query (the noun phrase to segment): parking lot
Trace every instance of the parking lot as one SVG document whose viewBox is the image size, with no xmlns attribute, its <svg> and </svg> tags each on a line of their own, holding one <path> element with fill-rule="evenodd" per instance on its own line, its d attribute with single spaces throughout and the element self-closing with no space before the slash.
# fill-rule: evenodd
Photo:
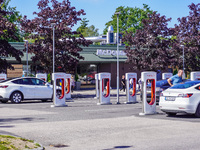
<svg viewBox="0 0 200 150">
<path fill-rule="evenodd" d="M 126 100 L 125 93 L 120 92 L 120 100 L 121 104 L 116 104 L 116 90 L 111 90 L 111 99 L 112 105 L 97 105 L 98 100 L 94 98 L 95 94 L 95 90 L 82 90 L 72 92 L 73 101 L 67 103 L 68 107 L 51 107 L 52 102 L 30 101 L 25 101 L 20 104 L 14 104 L 8 103 L 4 104 L 0 104 L 0 134 L 8 134 L 31 139 L 42 144 L 47 150 L 59 149 L 71 149 L 75 150 L 79 149 L 88 150 L 107 150 L 124 149 L 131 150 L 135 149 L 139 150 L 152 149 L 152 150 L 159 149 L 199 149 L 199 143 L 200 134 L 199 127 L 200 119 L 196 118 L 192 115 L 187 115 L 181 114 L 174 117 L 169 117 L 159 110 L 159 106 L 157 106 L 157 110 L 158 114 L 154 115 L 139 116 L 139 113 L 142 112 L 142 104 L 138 94 L 137 99 L 139 103 L 133 104 L 123 104 Z"/>
</svg>

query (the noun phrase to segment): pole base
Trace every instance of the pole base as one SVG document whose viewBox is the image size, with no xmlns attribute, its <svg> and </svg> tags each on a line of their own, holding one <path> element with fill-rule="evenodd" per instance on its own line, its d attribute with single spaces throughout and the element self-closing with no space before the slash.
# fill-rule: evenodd
<svg viewBox="0 0 200 150">
<path fill-rule="evenodd" d="M 51 105 L 51 108 L 58 107 L 68 107 L 68 105 Z"/>
<path fill-rule="evenodd" d="M 137 101 L 133 102 L 123 102 L 126 104 L 135 104 L 139 102 Z"/>
<path fill-rule="evenodd" d="M 97 105 L 112 105 L 112 103 L 97 103 Z"/>
<path fill-rule="evenodd" d="M 151 115 L 155 115 L 160 113 L 156 112 L 153 112 L 151 113 L 139 113 L 140 116 Z"/>
</svg>

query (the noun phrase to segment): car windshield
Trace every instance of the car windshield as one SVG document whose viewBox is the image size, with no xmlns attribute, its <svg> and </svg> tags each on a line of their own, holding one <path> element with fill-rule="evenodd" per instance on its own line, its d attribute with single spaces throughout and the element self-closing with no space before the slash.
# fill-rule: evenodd
<svg viewBox="0 0 200 150">
<path fill-rule="evenodd" d="M 200 83 L 200 81 L 191 81 L 183 83 L 182 83 L 175 85 L 169 88 L 172 89 L 185 89 L 193 86 Z"/>
</svg>

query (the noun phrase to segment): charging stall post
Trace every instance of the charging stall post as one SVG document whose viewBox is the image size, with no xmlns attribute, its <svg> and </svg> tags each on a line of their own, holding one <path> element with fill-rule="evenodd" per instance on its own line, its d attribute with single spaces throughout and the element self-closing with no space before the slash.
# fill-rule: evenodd
<svg viewBox="0 0 200 150">
<path fill-rule="evenodd" d="M 110 101 L 110 90 L 111 74 L 109 73 L 100 73 L 98 74 L 99 84 L 99 103 L 96 104 L 101 105 L 107 105 L 111 104 Z"/>
<path fill-rule="evenodd" d="M 40 74 L 36 74 L 36 78 L 38 78 L 44 80 L 46 83 L 47 81 L 47 74 L 46 73 L 42 74 L 44 73 L 38 73 Z"/>
<path fill-rule="evenodd" d="M 71 74 L 66 74 L 66 99 L 71 99 Z"/>
<path fill-rule="evenodd" d="M 51 106 L 54 107 L 62 107 L 67 106 L 65 102 L 66 98 L 66 88 L 65 90 L 66 85 L 66 81 L 65 81 L 67 77 L 67 74 L 65 73 L 54 73 L 52 74 L 53 86 L 53 102 L 55 104 Z M 61 92 L 58 92 L 59 91 Z M 59 93 L 61 94 L 58 94 Z"/>
<path fill-rule="evenodd" d="M 127 102 L 124 103 L 128 104 L 137 103 L 136 96 L 136 87 L 137 77 L 137 73 L 127 73 L 125 74 L 126 78 L 126 96 Z"/>
<path fill-rule="evenodd" d="M 191 72 L 190 74 L 190 78 L 192 81 L 199 80 L 200 80 L 200 71 L 195 71 L 197 72 Z"/>
<path fill-rule="evenodd" d="M 149 115 L 158 113 L 156 111 L 156 72 L 142 72 L 141 77 L 142 82 L 143 86 L 142 85 L 143 90 L 142 88 L 143 93 L 141 94 L 143 94 L 142 99 L 143 105 L 142 109 L 143 107 L 143 112 L 138 115 Z M 151 99 L 147 99 L 147 92 L 150 92 L 151 94 Z M 147 85 L 150 84 L 151 84 L 151 88 L 150 91 L 147 91 Z"/>
<path fill-rule="evenodd" d="M 7 78 L 7 74 L 1 73 L 0 76 L 0 81 L 8 79 Z"/>
<path fill-rule="evenodd" d="M 96 93 L 96 97 L 94 97 L 94 99 L 98 99 L 99 97 L 99 85 L 98 74 L 95 74 L 95 84 L 96 88 L 95 93 Z"/>
<path fill-rule="evenodd" d="M 162 73 L 162 80 L 168 79 L 174 75 L 171 73 Z"/>
</svg>

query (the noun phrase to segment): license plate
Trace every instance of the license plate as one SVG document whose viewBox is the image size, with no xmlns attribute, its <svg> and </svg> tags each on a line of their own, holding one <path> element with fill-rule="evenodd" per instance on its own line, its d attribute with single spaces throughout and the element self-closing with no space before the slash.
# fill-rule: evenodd
<svg viewBox="0 0 200 150">
<path fill-rule="evenodd" d="M 164 100 L 169 101 L 175 101 L 176 97 L 170 96 L 164 98 L 166 99 Z"/>
</svg>

